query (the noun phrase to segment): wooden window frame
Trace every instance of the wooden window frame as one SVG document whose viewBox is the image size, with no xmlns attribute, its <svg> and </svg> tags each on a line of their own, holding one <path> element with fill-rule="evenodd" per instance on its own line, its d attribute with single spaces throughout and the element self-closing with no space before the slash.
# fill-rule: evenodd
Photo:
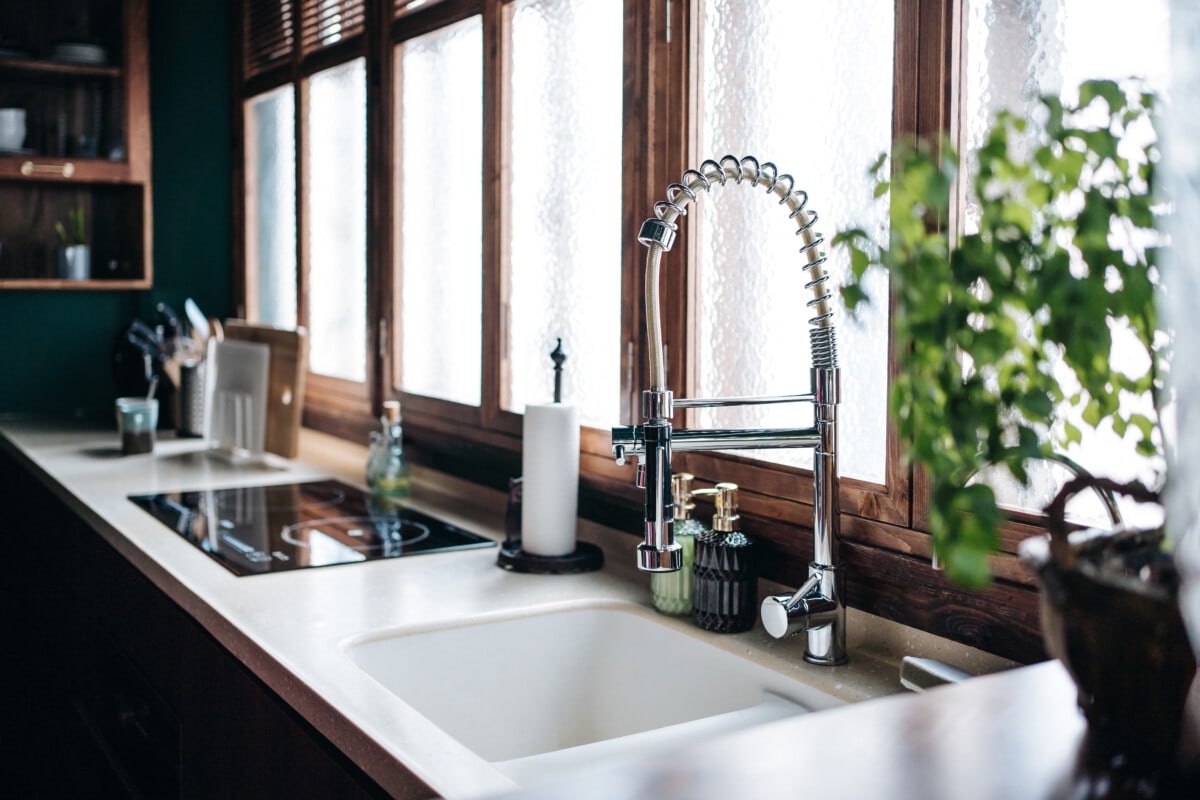
<svg viewBox="0 0 1200 800">
<path fill-rule="evenodd" d="M 371 82 L 372 39 L 370 23 L 339 41 L 326 45 L 306 43 L 304 27 L 320 0 L 292 0 L 290 50 L 287 57 L 251 75 L 245 74 L 246 29 L 250 2 L 243 0 L 240 13 L 232 16 L 240 23 L 234 33 L 235 90 L 234 132 L 238 155 L 234 186 L 235 239 L 235 307 L 244 319 L 250 306 L 249 276 L 246 271 L 246 192 L 238 190 L 245 186 L 244 110 L 250 98 L 283 86 L 290 86 L 294 97 L 295 203 L 297 270 L 297 324 L 309 324 L 308 281 L 310 262 L 308 250 L 306 197 L 308 172 L 307 81 L 317 73 L 364 57 Z M 377 268 L 376 226 L 371 224 L 378 199 L 369 180 L 365 214 L 367 221 L 367 274 L 366 381 L 360 383 L 310 372 L 306 375 L 304 424 L 349 438 L 364 437 L 371 415 L 377 381 L 371 292 L 372 274 Z M 379 110 L 373 106 L 368 96 L 366 124 L 368 163 L 372 163 L 372 151 L 378 147 Z M 363 0 L 365 20 L 370 21 L 382 5 L 381 0 Z"/>
<path fill-rule="evenodd" d="M 304 153 L 300 81 L 319 70 L 364 54 L 368 72 L 368 164 L 368 294 L 368 379 L 365 389 L 310 373 L 304 424 L 359 442 L 377 425 L 374 413 L 387 398 L 402 400 L 407 443 L 412 459 L 498 489 L 520 472 L 521 416 L 503 409 L 502 394 L 507 367 L 502 326 L 508 270 L 502 246 L 508 226 L 503 190 L 506 119 L 507 0 L 444 0 L 400 14 L 390 0 L 366 0 L 366 35 L 302 58 L 296 51 L 290 63 L 236 82 L 239 126 L 243 101 L 262 91 L 292 81 L 297 91 L 297 155 Z M 483 336 L 481 405 L 476 407 L 398 391 L 398 269 L 395 220 L 396 44 L 479 13 L 483 27 Z M 850 605 L 1026 662 L 1042 658 L 1034 583 L 1013 558 L 1016 542 L 1039 529 L 1038 519 L 1018 515 L 1004 531 L 1004 552 L 995 558 L 996 585 L 985 593 L 957 588 L 931 567 L 927 480 L 902 464 L 896 426 L 888 419 L 884 483 L 842 480 L 842 553 Z M 640 422 L 640 394 L 647 381 L 642 284 L 644 248 L 635 241 L 638 227 L 665 190 L 693 161 L 697 22 L 702 0 L 623 0 L 625 53 L 622 162 L 621 419 L 613 424 Z M 957 134 L 964 0 L 896 0 L 893 141 L 907 135 Z M 765 551 L 764 576 L 794 586 L 811 558 L 812 472 L 729 455 L 689 453 L 677 455 L 677 466 L 707 479 L 733 480 L 744 487 L 742 511 Z M 613 463 L 608 430 L 585 428 L 581 436 L 581 514 L 634 534 L 640 530 L 641 491 L 633 486 L 631 469 Z M 681 397 L 695 373 L 696 342 L 690 341 L 694 256 L 683 271 L 666 279 L 664 332 L 668 341 L 684 343 L 669 352 L 669 372 Z M 235 282 L 245 309 L 244 192 L 235 192 Z M 297 250 L 304 265 L 303 172 L 297 164 Z M 305 269 L 299 270 L 301 320 L 307 318 Z M 889 383 L 898 370 L 894 353 L 889 358 Z M 689 251 L 686 225 L 680 227 L 683 246 Z"/>
</svg>

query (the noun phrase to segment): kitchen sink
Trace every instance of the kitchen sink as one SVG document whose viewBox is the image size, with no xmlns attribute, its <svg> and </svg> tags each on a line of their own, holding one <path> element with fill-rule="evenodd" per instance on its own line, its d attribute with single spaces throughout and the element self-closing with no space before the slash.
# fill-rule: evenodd
<svg viewBox="0 0 1200 800">
<path fill-rule="evenodd" d="M 463 745 L 518 782 L 610 756 L 675 747 L 783 717 L 838 705 L 838 700 L 795 679 L 706 641 L 709 634 L 674 626 L 652 612 L 634 605 L 581 608 L 413 633 L 367 634 L 347 644 L 346 653 L 369 675 Z"/>
</svg>

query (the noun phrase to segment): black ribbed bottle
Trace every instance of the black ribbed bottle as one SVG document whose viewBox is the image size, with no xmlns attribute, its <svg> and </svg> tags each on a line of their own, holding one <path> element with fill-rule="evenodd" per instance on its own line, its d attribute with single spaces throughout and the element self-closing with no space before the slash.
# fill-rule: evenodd
<svg viewBox="0 0 1200 800">
<path fill-rule="evenodd" d="M 730 633 L 748 630 L 753 626 L 758 614 L 757 595 L 757 574 L 754 542 L 738 531 L 737 496 L 738 487 L 731 483 L 718 483 L 717 502 L 712 529 L 697 537 L 693 571 L 693 619 L 700 628 L 716 632 Z"/>
</svg>

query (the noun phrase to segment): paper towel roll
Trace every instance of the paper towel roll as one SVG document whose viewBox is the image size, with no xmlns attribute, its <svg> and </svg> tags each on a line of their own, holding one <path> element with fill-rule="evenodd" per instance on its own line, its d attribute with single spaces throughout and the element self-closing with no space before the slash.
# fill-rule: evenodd
<svg viewBox="0 0 1200 800">
<path fill-rule="evenodd" d="M 561 404 L 527 405 L 524 416 L 523 449 L 522 549 L 528 553 L 545 556 L 561 556 L 575 551 L 579 457 L 579 427 L 577 410 L 572 406 Z"/>
</svg>

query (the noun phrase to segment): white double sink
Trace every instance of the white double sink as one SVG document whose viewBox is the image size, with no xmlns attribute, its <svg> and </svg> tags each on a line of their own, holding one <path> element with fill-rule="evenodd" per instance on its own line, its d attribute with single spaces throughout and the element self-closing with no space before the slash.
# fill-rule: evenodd
<svg viewBox="0 0 1200 800">
<path fill-rule="evenodd" d="M 672 748 L 791 715 L 838 705 L 839 701 L 801 681 L 705 641 L 713 634 L 684 631 L 642 607 L 631 604 L 574 609 L 415 633 L 392 632 L 355 637 L 344 650 L 360 668 L 439 728 L 518 783 L 611 757 Z"/>
</svg>

